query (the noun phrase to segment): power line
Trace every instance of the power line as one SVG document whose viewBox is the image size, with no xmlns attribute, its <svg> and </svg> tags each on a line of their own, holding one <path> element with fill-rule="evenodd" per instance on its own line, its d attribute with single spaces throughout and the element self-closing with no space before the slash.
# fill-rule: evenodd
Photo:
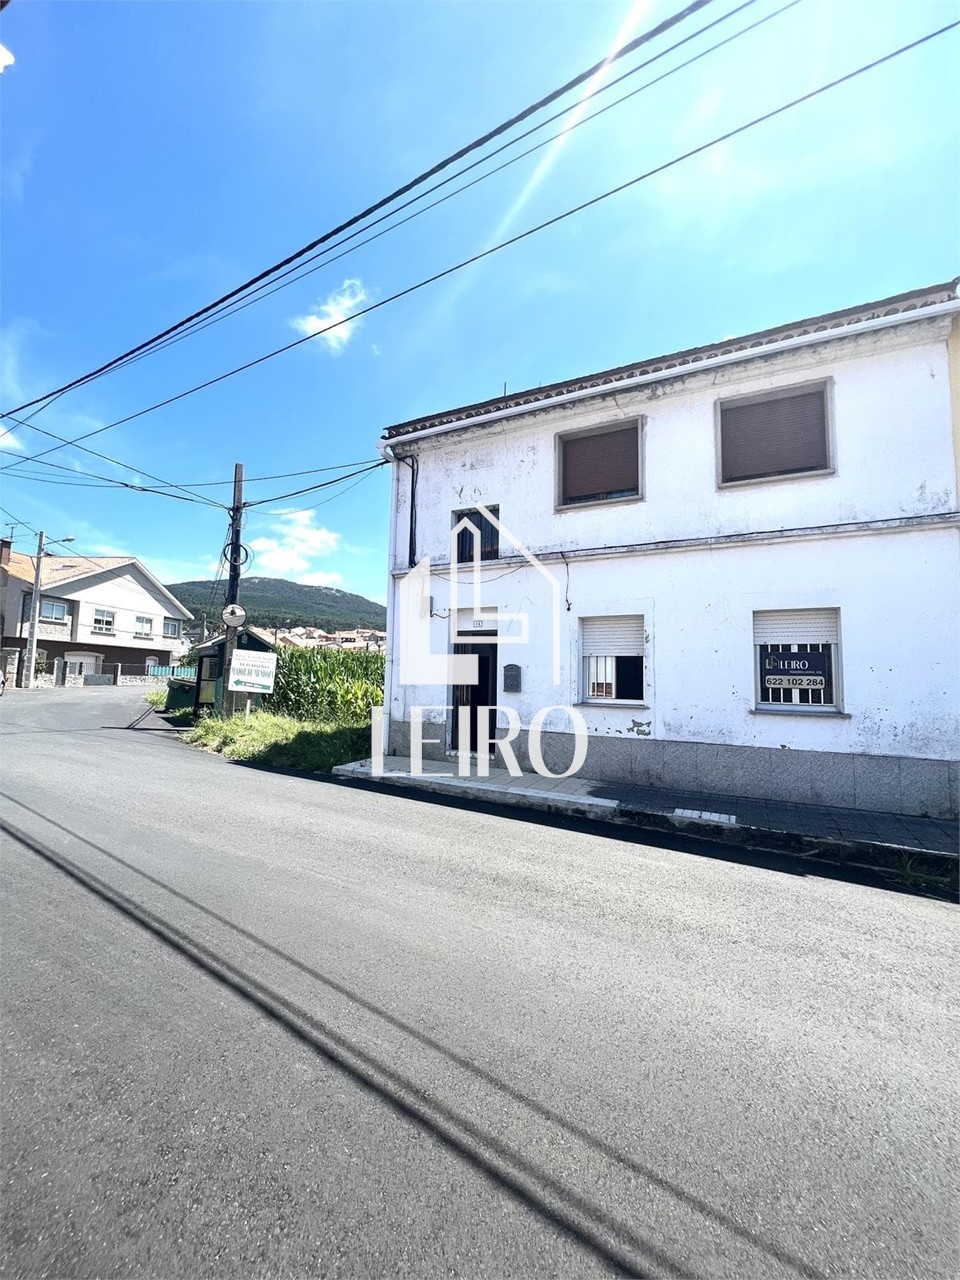
<svg viewBox="0 0 960 1280">
<path fill-rule="evenodd" d="M 244 504 L 245 508 L 249 509 L 259 506 L 306 494 L 340 484 L 357 476 L 361 476 L 388 464 L 386 460 L 379 460 L 358 471 L 294 491 Z"/>
<path fill-rule="evenodd" d="M 48 483 L 61 483 L 78 487 L 106 488 L 117 485 L 151 493 L 158 492 L 162 497 L 166 489 L 176 488 L 188 493 L 197 488 L 231 485 L 231 480 L 191 482 L 189 486 L 162 481 L 159 489 L 129 484 L 114 477 L 106 476 L 38 458 L 33 460 L 39 465 L 58 470 L 78 479 L 74 480 L 58 480 L 21 471 L 17 478 L 31 479 Z M 279 473 L 245 479 L 245 484 L 346 470 L 352 467 L 359 467 L 378 462 L 377 458 L 372 458 L 319 468 L 313 468 L 287 473 Z M 0 448 L 0 454 L 5 454 L 25 461 L 19 451 Z M 87 478 L 104 482 L 95 484 L 85 482 Z"/>
<path fill-rule="evenodd" d="M 189 494 L 192 499 L 221 509 L 224 505 L 207 496 L 194 493 L 185 487 L 164 480 L 140 467 L 135 467 L 80 444 L 79 441 L 88 437 L 84 435 L 73 441 L 53 432 L 9 415 L 3 415 L 22 425 L 27 425 L 32 430 L 53 439 L 60 441 L 60 445 L 29 457 L 17 456 L 17 462 L 1 467 L 0 471 L 8 471 L 27 463 L 40 461 L 49 453 L 63 446 L 72 446 L 85 453 L 153 480 L 166 488 L 178 489 L 182 493 Z M 148 487 L 123 481 L 116 477 L 95 476 L 98 478 L 123 487 L 149 492 L 158 492 Z M 0 449 L 4 453 L 14 453 L 15 451 Z M 42 463 L 47 466 L 58 465 L 51 463 Z"/>
<path fill-rule="evenodd" d="M 314 468 L 287 473 L 281 473 L 257 477 L 245 477 L 244 481 L 245 485 L 256 482 L 290 478 L 295 478 L 301 476 L 325 473 L 337 470 L 342 470 L 352 467 L 360 467 L 377 462 L 377 459 L 366 459 L 347 463 L 318 468 Z M 232 485 L 232 480 L 217 481 L 191 482 L 192 488 Z"/>
<path fill-rule="evenodd" d="M 373 468 L 360 474 L 360 477 L 350 484 L 344 489 L 304 509 L 305 510 L 315 510 L 324 505 L 342 496 L 362 483 L 365 478 L 374 470 L 379 468 Z"/>
<path fill-rule="evenodd" d="M 363 221 L 471 153 L 485 145 L 587 81 L 606 67 L 630 54 L 714 1 L 710 0 L 692 0 L 686 6 L 537 101 L 437 163 L 414 178 L 368 207 L 203 308 L 88 373 L 67 383 L 51 392 L 17 406 L 12 412 L 16 414 L 60 395 L 98 376 L 245 292 L 338 235 Z"/>
<path fill-rule="evenodd" d="M 758 0 L 746 0 L 737 7 L 586 95 L 476 160 L 334 243 L 306 258 L 306 263 L 317 263 L 305 271 L 292 265 L 259 284 L 242 300 L 238 298 L 228 304 L 211 304 L 209 318 L 189 321 L 169 336 L 150 343 L 130 356 L 117 358 L 104 372 L 125 367 L 206 329 L 337 261 L 477 185 L 599 116 L 751 31 L 798 4 L 801 0 L 793 0 L 727 38 L 712 45 L 605 107 L 574 122 L 556 134 L 401 219 L 373 235 L 357 241 L 357 237 L 447 185 L 591 100 L 715 27 L 753 5 Z M 52 394 L 50 403 L 71 388 Z M 84 383 L 102 375 L 94 373 L 84 379 Z M 332 252 L 344 245 L 350 245 L 340 253 Z"/>
<path fill-rule="evenodd" d="M 82 561 L 92 566 L 96 571 L 101 573 L 109 571 L 108 567 L 96 559 L 70 549 L 61 557 L 65 559 Z M 6 508 L 0 507 L 0 512 L 9 517 L 17 526 L 25 529 L 38 538 L 40 532 L 24 521 L 17 518 Z M 69 547 L 73 545 L 62 539 L 45 539 L 45 545 Z M 47 583 L 45 587 L 41 581 L 41 595 L 45 589 L 49 590 L 55 587 L 70 585 L 66 583 Z M 128 563 L 137 561 L 137 556 L 127 557 L 105 557 L 109 559 L 123 559 Z M 129 592 L 134 589 L 124 584 L 115 582 L 113 586 L 118 586 Z M 36 556 L 27 554 L 27 558 L 31 560 L 35 568 Z"/>
<path fill-rule="evenodd" d="M 647 171 L 466 259 L 334 322 L 315 333 L 306 335 L 163 400 L 89 432 L 68 444 L 87 439 L 161 409 L 246 371 L 350 322 L 365 316 L 493 255 L 647 180 L 675 166 L 866 73 L 960 26 L 958 20 L 923 36 L 748 121 Z M 61 446 L 54 446 L 43 453 L 21 461 L 34 461 Z"/>
</svg>

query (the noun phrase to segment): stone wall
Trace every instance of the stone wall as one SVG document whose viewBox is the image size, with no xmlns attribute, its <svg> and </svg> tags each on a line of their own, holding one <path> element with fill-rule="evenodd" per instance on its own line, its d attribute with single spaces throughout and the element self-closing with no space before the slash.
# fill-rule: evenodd
<svg viewBox="0 0 960 1280">
<path fill-rule="evenodd" d="M 631 741 L 589 735 L 587 758 L 579 774 L 597 782 L 624 783 L 692 792 L 948 818 L 956 817 L 960 808 L 960 767 L 957 762 L 888 755 L 869 755 L 642 739 Z M 572 734 L 545 731 L 540 735 L 544 765 L 555 775 L 569 768 L 573 754 Z M 449 726 L 442 723 L 424 723 L 423 759 L 448 762 L 455 774 L 458 760 L 447 752 Z M 390 750 L 392 755 L 409 756 L 410 725 L 393 718 L 390 723 Z M 533 772 L 528 749 L 528 733 L 524 729 L 511 745 L 522 770 Z M 504 767 L 499 752 L 493 762 L 495 767 Z"/>
</svg>

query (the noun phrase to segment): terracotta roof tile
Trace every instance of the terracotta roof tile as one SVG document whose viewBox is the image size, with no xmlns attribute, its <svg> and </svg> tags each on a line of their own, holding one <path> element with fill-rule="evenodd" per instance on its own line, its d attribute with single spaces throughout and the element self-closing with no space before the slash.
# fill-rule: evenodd
<svg viewBox="0 0 960 1280">
<path fill-rule="evenodd" d="M 900 314 L 906 315 L 937 304 L 956 300 L 958 279 L 872 302 L 706 345 L 655 357 L 642 362 L 627 365 L 415 419 L 385 428 L 382 439 L 392 440 L 434 427 L 462 422 L 465 427 L 470 424 L 470 419 L 528 405 L 534 408 L 557 397 L 581 390 L 601 389 L 634 377 L 692 370 L 701 362 L 718 356 L 752 352 L 791 338 L 835 331 L 871 319 Z"/>
<path fill-rule="evenodd" d="M 99 571 L 108 571 L 136 562 L 133 557 L 125 556 L 102 557 L 50 556 L 44 555 L 41 574 L 41 588 L 47 589 L 91 575 Z M 33 585 L 37 557 L 11 550 L 8 568 L 10 576 Z"/>
</svg>

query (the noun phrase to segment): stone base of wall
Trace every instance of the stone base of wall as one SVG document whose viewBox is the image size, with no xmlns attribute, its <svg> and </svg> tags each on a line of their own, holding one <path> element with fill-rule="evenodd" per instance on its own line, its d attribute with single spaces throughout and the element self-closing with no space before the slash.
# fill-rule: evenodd
<svg viewBox="0 0 960 1280">
<path fill-rule="evenodd" d="M 85 679 L 80 675 L 68 675 L 64 677 L 60 671 L 51 673 L 47 672 L 35 674 L 34 688 L 82 687 Z"/>
<path fill-rule="evenodd" d="M 166 687 L 168 683 L 168 676 L 126 675 L 121 674 L 117 679 L 116 683 L 121 686 L 126 686 L 133 685 L 151 688 Z M 111 677 L 111 684 L 113 681 L 113 677 Z"/>
<path fill-rule="evenodd" d="M 852 754 L 658 740 L 636 740 L 591 736 L 581 776 L 601 781 L 689 790 L 695 793 L 747 797 L 943 818 L 956 818 L 960 809 L 960 762 L 881 755 Z M 540 736 L 544 765 L 556 774 L 569 767 L 573 754 L 573 735 L 545 732 Z M 390 754 L 409 756 L 409 724 L 390 719 Z M 523 770 L 533 772 L 527 748 L 527 734 L 524 730 L 511 745 Z M 424 759 L 446 760 L 446 745 L 423 742 Z M 446 729 L 424 725 L 424 736 L 446 738 Z"/>
</svg>

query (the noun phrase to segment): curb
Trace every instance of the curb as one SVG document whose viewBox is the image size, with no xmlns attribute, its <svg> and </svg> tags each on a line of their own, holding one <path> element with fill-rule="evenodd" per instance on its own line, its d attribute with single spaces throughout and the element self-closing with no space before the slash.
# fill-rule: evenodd
<svg viewBox="0 0 960 1280">
<path fill-rule="evenodd" d="M 379 777 L 358 772 L 355 765 L 337 766 L 332 774 L 343 781 L 355 781 L 376 787 L 386 786 L 412 793 L 427 792 L 471 801 L 520 808 L 646 830 L 677 834 L 759 852 L 771 852 L 796 858 L 800 862 L 868 871 L 894 878 L 900 886 L 925 888 L 954 901 L 960 892 L 960 858 L 954 854 L 878 842 L 813 836 L 799 832 L 716 822 L 702 818 L 678 816 L 634 808 L 620 801 L 598 797 L 577 799 L 531 789 L 521 791 L 437 781 L 428 775 L 413 782 L 408 775 L 385 773 Z"/>
</svg>

